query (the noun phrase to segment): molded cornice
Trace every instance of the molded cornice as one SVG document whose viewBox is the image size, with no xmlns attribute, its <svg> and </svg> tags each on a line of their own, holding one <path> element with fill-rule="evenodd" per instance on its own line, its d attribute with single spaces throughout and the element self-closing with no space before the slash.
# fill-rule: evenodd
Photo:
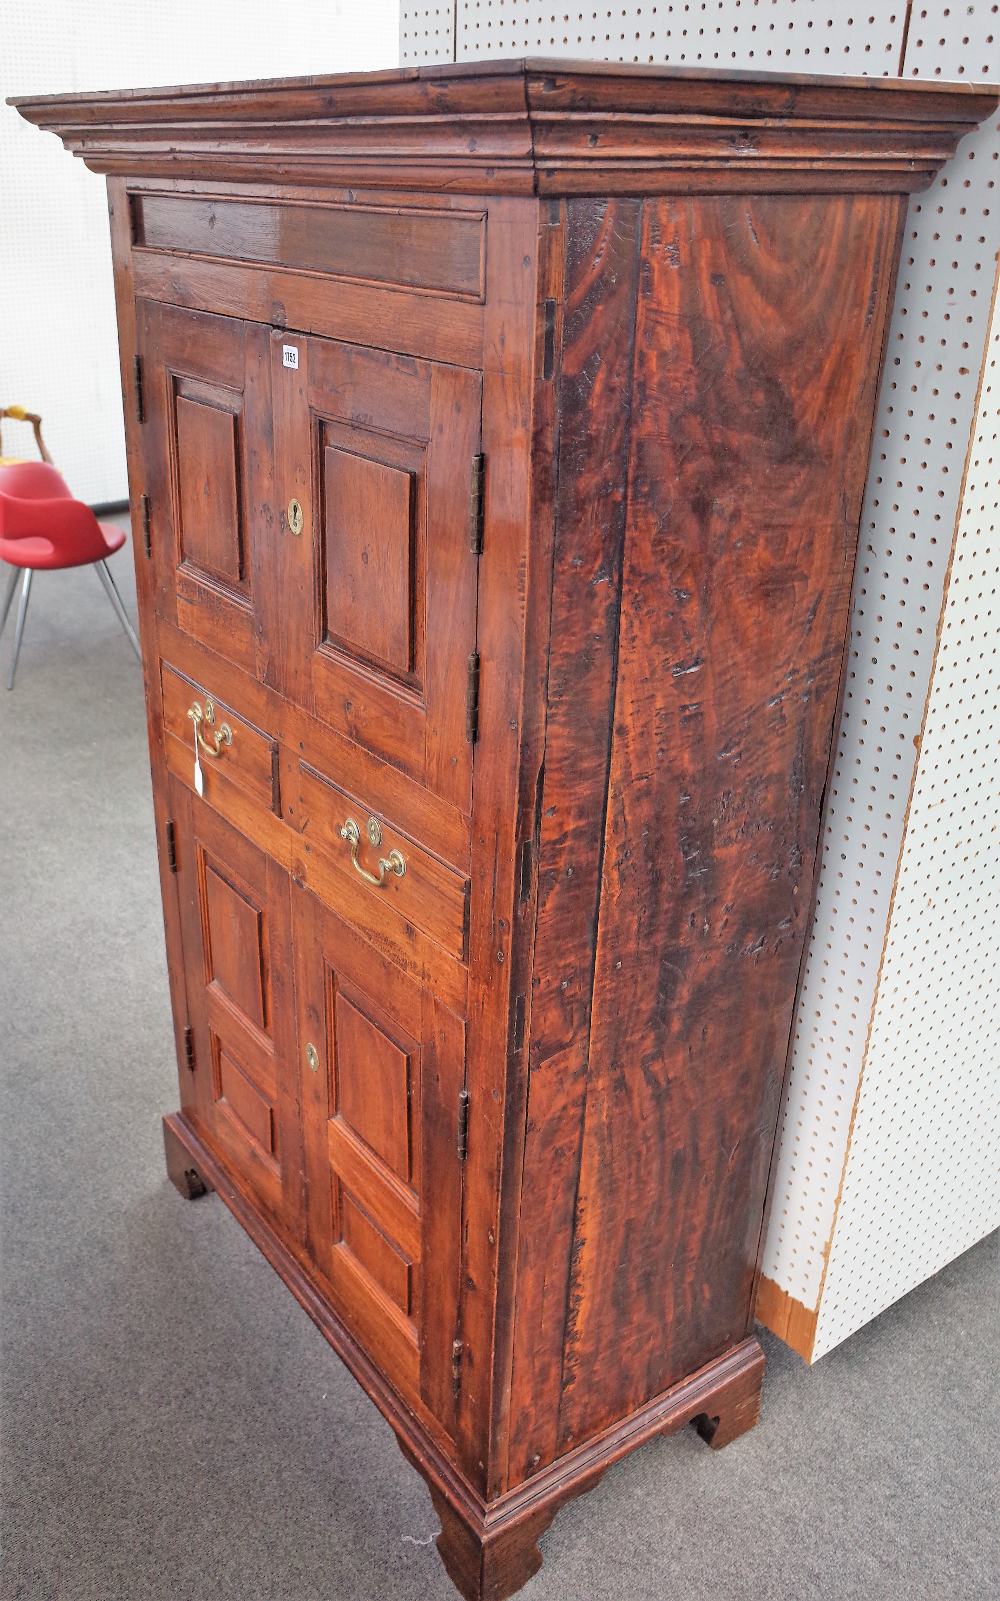
<svg viewBox="0 0 1000 1601">
<path fill-rule="evenodd" d="M 716 191 L 912 191 L 926 187 L 962 137 L 997 106 L 997 91 L 990 86 L 873 78 L 814 77 L 513 59 L 307 78 L 11 99 L 10 103 L 31 123 L 53 132 L 95 172 L 128 176 L 514 194 L 643 194 Z"/>
</svg>

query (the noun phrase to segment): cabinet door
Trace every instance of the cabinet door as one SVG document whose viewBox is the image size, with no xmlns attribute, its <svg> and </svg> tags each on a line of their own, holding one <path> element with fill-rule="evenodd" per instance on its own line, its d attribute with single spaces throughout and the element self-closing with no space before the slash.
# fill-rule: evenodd
<svg viewBox="0 0 1000 1601">
<path fill-rule="evenodd" d="M 274 525 L 268 328 L 152 302 L 141 302 L 139 322 L 143 424 L 141 429 L 150 520 L 150 556 L 155 572 L 155 603 L 158 613 L 193 637 L 261 678 L 269 678 L 268 605 L 273 605 L 269 552 Z"/>
<path fill-rule="evenodd" d="M 288 1231 L 300 1238 L 304 1205 L 301 1187 L 301 1141 L 295 1058 L 295 1016 L 291 970 L 290 885 L 286 872 L 172 777 L 168 784 L 174 829 L 188 1030 L 187 1067 L 181 1067 L 184 1111 L 232 1172 Z"/>
<path fill-rule="evenodd" d="M 311 894 L 302 890 L 293 899 L 308 1208 L 306 1242 L 310 1258 L 324 1276 L 332 1301 L 348 1328 L 404 1397 L 421 1399 L 446 1430 L 454 1432 L 455 1382 L 452 1366 L 457 1321 L 463 1168 L 457 1141 L 464 1062 L 464 1023 L 429 993 L 392 966 Z"/>
<path fill-rule="evenodd" d="M 276 476 L 285 509 L 285 618 L 295 620 L 281 648 L 286 661 L 286 692 L 340 733 L 372 750 L 467 812 L 470 804 L 472 757 L 467 725 L 470 660 L 476 644 L 477 558 L 473 550 L 473 483 L 481 432 L 481 376 L 476 372 L 323 339 L 276 333 L 273 337 L 272 388 L 275 402 Z"/>
</svg>

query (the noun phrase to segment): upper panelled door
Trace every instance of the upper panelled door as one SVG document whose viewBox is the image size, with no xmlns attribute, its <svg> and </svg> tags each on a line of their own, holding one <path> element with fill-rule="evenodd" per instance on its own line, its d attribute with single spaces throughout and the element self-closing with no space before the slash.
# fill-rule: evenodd
<svg viewBox="0 0 1000 1601">
<path fill-rule="evenodd" d="M 272 381 L 278 442 L 278 477 L 285 503 L 285 615 L 297 623 L 283 644 L 287 692 L 343 735 L 367 747 L 463 810 L 470 807 L 472 762 L 467 701 L 476 634 L 477 570 L 473 484 L 481 433 L 481 375 L 469 370 L 317 338 L 278 333 L 273 338 Z"/>
<path fill-rule="evenodd" d="M 272 433 L 270 409 L 269 328 L 152 302 L 141 302 L 139 322 L 143 443 L 150 524 L 149 547 L 155 573 L 155 605 L 159 614 L 199 641 L 262 679 L 272 680 L 267 613 L 273 603 L 276 563 L 273 559 Z"/>
</svg>

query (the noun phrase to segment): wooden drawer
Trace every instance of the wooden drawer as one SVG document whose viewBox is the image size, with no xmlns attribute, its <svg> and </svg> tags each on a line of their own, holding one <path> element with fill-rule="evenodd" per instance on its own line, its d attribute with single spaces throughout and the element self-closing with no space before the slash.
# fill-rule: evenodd
<svg viewBox="0 0 1000 1601">
<path fill-rule="evenodd" d="M 229 816 L 238 808 L 238 796 L 250 800 L 259 811 L 280 816 L 278 745 L 276 739 L 247 721 L 236 709 L 213 694 L 211 687 L 197 682 L 161 660 L 160 669 L 163 723 L 168 767 L 190 788 L 195 788 L 195 725 L 191 712 L 198 709 L 202 734 L 200 754 L 204 798 Z M 218 755 L 209 754 L 218 745 Z"/>
<path fill-rule="evenodd" d="M 378 919 L 387 910 L 406 921 L 459 961 L 466 961 L 469 881 L 464 875 L 447 866 L 411 838 L 394 828 L 371 803 L 371 797 L 360 799 L 305 762 L 299 762 L 298 823 L 304 840 L 330 860 L 345 893 L 364 910 L 365 923 Z"/>
</svg>

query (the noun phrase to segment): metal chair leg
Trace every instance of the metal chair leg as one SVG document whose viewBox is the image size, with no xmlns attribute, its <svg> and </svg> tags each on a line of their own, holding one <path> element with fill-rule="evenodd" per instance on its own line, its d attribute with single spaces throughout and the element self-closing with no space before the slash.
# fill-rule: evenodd
<svg viewBox="0 0 1000 1601">
<path fill-rule="evenodd" d="M 137 657 L 141 661 L 141 651 L 138 639 L 129 619 L 105 559 L 96 563 L 96 569 L 112 605 Z"/>
<path fill-rule="evenodd" d="M 24 570 L 18 567 L 12 567 L 10 581 L 4 601 L 2 616 L 0 620 L 0 636 L 2 636 L 11 606 L 18 579 Z"/>
<path fill-rule="evenodd" d="M 13 689 L 25 624 L 31 587 L 34 571 L 30 568 L 25 568 L 23 574 L 23 581 L 19 603 L 15 637 L 14 652 L 7 684 L 8 691 Z"/>
</svg>

